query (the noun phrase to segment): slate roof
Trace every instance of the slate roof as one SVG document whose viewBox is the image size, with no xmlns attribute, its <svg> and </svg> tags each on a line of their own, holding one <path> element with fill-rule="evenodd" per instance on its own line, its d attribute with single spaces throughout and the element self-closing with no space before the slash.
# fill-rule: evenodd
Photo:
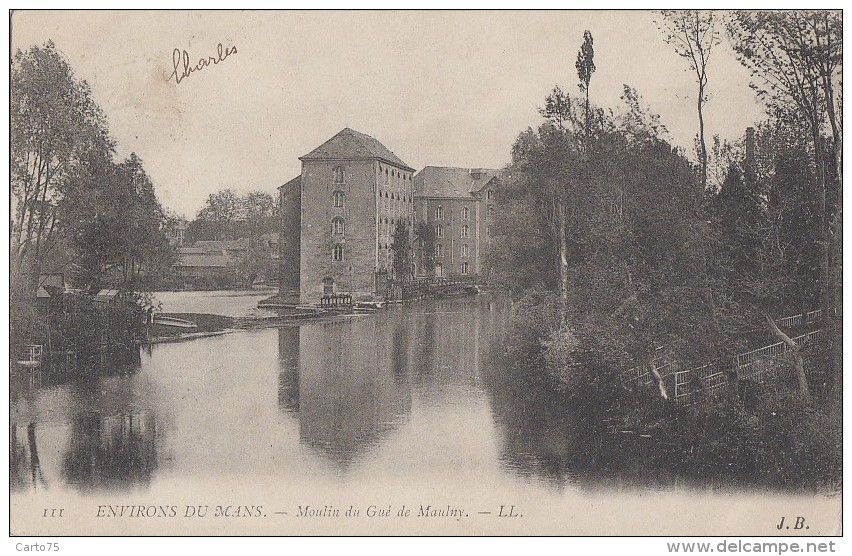
<svg viewBox="0 0 852 556">
<path fill-rule="evenodd" d="M 341 160 L 378 159 L 413 172 L 414 170 L 376 139 L 370 136 L 348 128 L 345 128 L 330 139 L 307 154 L 298 159 L 303 160 Z"/>
<path fill-rule="evenodd" d="M 473 169 L 453 167 L 445 167 L 427 166 L 415 175 L 414 179 L 415 197 L 469 198 L 471 193 L 479 191 L 494 178 L 499 176 L 501 171 L 496 169 Z M 474 172 L 479 172 L 479 178 L 475 177 Z"/>
<path fill-rule="evenodd" d="M 179 254 L 179 261 L 173 266 L 180 267 L 230 267 L 236 265 L 230 256 L 224 255 L 207 254 L 185 253 Z"/>
<path fill-rule="evenodd" d="M 299 175 L 282 185 L 278 187 L 279 190 L 283 188 L 289 188 L 291 185 L 295 187 L 299 186 L 301 181 L 301 175 Z"/>
</svg>

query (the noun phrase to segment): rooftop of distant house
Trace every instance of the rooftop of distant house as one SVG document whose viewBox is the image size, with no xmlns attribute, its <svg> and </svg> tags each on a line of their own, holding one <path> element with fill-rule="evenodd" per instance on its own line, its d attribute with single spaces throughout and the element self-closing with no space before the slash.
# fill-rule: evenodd
<svg viewBox="0 0 852 556">
<path fill-rule="evenodd" d="M 415 197 L 467 198 L 483 189 L 488 184 L 500 177 L 502 170 L 495 169 L 427 166 L 415 175 L 414 179 Z"/>
</svg>

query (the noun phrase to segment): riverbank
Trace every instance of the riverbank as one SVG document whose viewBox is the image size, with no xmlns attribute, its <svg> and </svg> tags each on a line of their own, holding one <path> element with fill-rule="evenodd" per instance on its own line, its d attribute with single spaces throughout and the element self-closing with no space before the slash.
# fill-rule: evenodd
<svg viewBox="0 0 852 556">
<path fill-rule="evenodd" d="M 195 323 L 196 327 L 191 329 L 181 328 L 159 324 L 149 325 L 147 337 L 139 343 L 150 344 L 174 342 L 216 336 L 241 330 L 256 329 L 280 326 L 292 323 L 331 317 L 340 315 L 339 312 L 318 310 L 309 308 L 279 308 L 276 315 L 265 315 L 238 317 L 201 313 L 159 313 L 157 317 L 166 317 Z"/>
</svg>

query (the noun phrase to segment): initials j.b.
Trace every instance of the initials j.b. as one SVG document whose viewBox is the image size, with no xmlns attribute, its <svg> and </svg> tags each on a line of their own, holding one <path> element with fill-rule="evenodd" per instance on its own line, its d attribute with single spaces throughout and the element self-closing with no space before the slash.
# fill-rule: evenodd
<svg viewBox="0 0 852 556">
<path fill-rule="evenodd" d="M 793 530 L 809 529 L 809 526 L 805 525 L 805 518 L 801 516 L 796 516 L 795 522 L 792 526 Z M 792 529 L 790 524 L 785 525 L 786 516 L 782 516 L 780 523 L 775 527 L 779 530 L 786 529 Z"/>
</svg>

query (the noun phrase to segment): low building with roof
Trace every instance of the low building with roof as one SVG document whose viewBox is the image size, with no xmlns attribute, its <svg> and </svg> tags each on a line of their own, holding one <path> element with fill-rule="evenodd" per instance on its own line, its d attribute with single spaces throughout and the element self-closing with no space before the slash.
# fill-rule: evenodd
<svg viewBox="0 0 852 556">
<path fill-rule="evenodd" d="M 447 277 L 482 275 L 486 273 L 486 263 L 491 242 L 491 223 L 502 171 L 495 169 L 426 166 L 414 176 L 415 219 L 419 222 L 428 222 L 435 227 L 435 277 Z M 422 253 L 417 253 L 416 274 L 423 277 L 427 274 L 422 261 Z"/>
</svg>

